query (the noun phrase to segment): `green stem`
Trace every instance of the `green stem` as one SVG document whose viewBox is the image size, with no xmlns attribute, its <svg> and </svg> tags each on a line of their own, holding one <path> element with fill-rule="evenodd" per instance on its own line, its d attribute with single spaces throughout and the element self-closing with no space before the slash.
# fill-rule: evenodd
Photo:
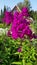
<svg viewBox="0 0 37 65">
<path fill-rule="evenodd" d="M 25 61 L 23 57 L 22 64 L 25 65 Z"/>
</svg>

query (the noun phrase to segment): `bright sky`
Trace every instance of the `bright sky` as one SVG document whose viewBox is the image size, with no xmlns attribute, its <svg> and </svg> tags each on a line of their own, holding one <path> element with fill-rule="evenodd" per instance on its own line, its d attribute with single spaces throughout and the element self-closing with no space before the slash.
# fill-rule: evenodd
<svg viewBox="0 0 37 65">
<path fill-rule="evenodd" d="M 16 4 L 17 6 L 17 3 L 25 1 L 23 0 L 0 0 L 0 10 L 4 8 L 4 4 L 5 5 L 11 8 L 12 9 Z M 33 10 L 37 10 L 37 0 L 30 0 L 31 4 Z"/>
</svg>

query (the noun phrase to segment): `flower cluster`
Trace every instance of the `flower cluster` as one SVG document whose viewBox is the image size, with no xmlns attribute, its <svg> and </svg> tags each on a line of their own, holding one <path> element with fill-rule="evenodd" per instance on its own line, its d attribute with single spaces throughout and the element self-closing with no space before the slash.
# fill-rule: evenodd
<svg viewBox="0 0 37 65">
<path fill-rule="evenodd" d="M 32 32 L 29 28 L 29 24 L 31 23 L 27 22 L 27 20 L 22 18 L 21 22 L 20 20 L 15 20 L 15 18 L 12 26 L 11 26 L 12 38 L 16 39 L 19 38 L 23 38 L 25 36 L 23 35 L 27 35 L 29 36 L 33 33 Z"/>
<path fill-rule="evenodd" d="M 26 17 L 30 16 L 29 13 L 28 8 L 27 7 L 23 7 L 22 10 L 22 12 L 23 16 L 27 16 Z"/>
<path fill-rule="evenodd" d="M 6 11 L 4 14 L 3 22 L 7 24 L 5 25 L 9 25 L 13 20 L 13 16 L 11 12 Z"/>
<path fill-rule="evenodd" d="M 37 36 L 34 35 L 31 30 L 29 26 L 30 24 L 29 20 L 26 19 L 29 17 L 30 17 L 28 10 L 28 9 L 29 8 L 26 7 L 22 8 L 21 12 L 16 11 L 12 16 L 12 13 L 10 12 L 5 12 L 4 21 L 7 25 L 11 23 L 12 21 L 12 26 L 11 26 L 9 34 L 10 34 L 11 31 L 11 36 L 13 39 L 22 38 L 26 35 L 31 39 L 34 37 L 35 38 L 36 37 L 37 39 Z"/>
</svg>

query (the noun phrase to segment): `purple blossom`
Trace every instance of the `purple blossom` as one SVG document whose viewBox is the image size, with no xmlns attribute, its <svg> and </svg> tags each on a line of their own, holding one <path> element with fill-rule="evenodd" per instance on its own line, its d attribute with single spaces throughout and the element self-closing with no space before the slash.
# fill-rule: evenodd
<svg viewBox="0 0 37 65">
<path fill-rule="evenodd" d="M 22 52 L 21 48 L 18 48 L 17 52 L 18 50 L 18 52 Z"/>
<path fill-rule="evenodd" d="M 19 38 L 23 38 L 25 36 L 23 35 L 31 36 L 32 32 L 29 28 L 29 24 L 26 19 L 21 18 L 23 19 L 20 21 L 21 20 L 14 19 L 13 25 L 11 26 L 12 38 L 16 39 Z"/>
<path fill-rule="evenodd" d="M 27 7 L 23 7 L 22 10 L 23 12 L 27 13 L 28 12 L 28 8 Z"/>
<path fill-rule="evenodd" d="M 11 12 L 7 12 L 7 10 L 4 14 L 3 22 L 7 24 L 7 25 L 11 23 L 12 21 L 13 23 L 13 16 Z"/>
<path fill-rule="evenodd" d="M 22 10 L 22 12 L 23 16 L 27 16 L 26 17 L 30 16 L 29 13 L 28 8 L 27 7 L 23 7 Z"/>
</svg>

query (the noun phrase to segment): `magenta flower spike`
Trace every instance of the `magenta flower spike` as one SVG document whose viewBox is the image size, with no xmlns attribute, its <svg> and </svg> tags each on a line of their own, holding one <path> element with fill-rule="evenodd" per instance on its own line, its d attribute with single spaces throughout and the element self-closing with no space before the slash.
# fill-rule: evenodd
<svg viewBox="0 0 37 65">
<path fill-rule="evenodd" d="M 5 25 L 9 25 L 12 21 L 13 23 L 13 16 L 11 12 L 7 12 L 7 10 L 4 14 L 3 22 L 7 24 Z"/>
</svg>

